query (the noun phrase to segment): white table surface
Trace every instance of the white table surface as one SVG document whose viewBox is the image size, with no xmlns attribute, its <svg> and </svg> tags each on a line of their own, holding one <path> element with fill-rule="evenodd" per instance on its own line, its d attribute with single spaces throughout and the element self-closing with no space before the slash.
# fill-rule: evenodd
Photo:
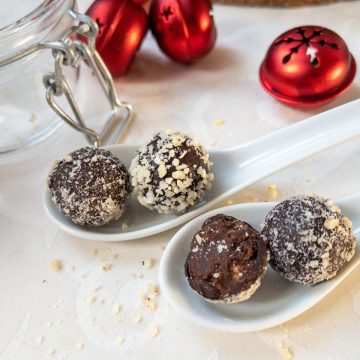
<svg viewBox="0 0 360 360">
<path fill-rule="evenodd" d="M 159 261 L 162 254 L 161 246 L 167 243 L 176 230 L 136 241 L 117 243 L 91 242 L 71 237 L 61 232 L 47 219 L 43 207 L 43 196 L 46 175 L 53 161 L 85 143 L 81 135 L 64 126 L 58 133 L 40 144 L 25 151 L 0 158 L 0 358 L 6 360 L 53 359 L 186 359 L 223 360 L 282 359 L 283 355 L 278 345 L 280 341 L 292 351 L 295 360 L 356 360 L 360 358 L 360 269 L 355 270 L 338 288 L 312 309 L 283 326 L 248 334 L 226 334 L 203 329 L 181 318 L 160 294 L 157 311 L 151 312 L 144 308 L 139 299 L 149 283 L 157 283 Z M 311 115 L 360 96 L 360 78 L 359 74 L 349 91 L 335 101 L 321 108 L 309 110 L 294 109 L 283 105 L 270 98 L 260 87 L 257 75 L 259 65 L 271 41 L 282 32 L 297 25 L 314 24 L 330 27 L 343 36 L 356 59 L 360 60 L 360 1 L 320 7 L 284 10 L 215 6 L 215 15 L 218 31 L 218 39 L 215 51 L 191 67 L 173 63 L 161 54 L 149 33 L 129 74 L 116 82 L 121 98 L 131 102 L 138 115 L 125 142 L 143 143 L 159 128 L 164 126 L 184 131 L 196 137 L 207 146 L 224 147 L 241 143 L 301 120 Z M 235 201 L 267 200 L 266 186 L 277 183 L 281 200 L 292 194 L 313 192 L 336 197 L 359 191 L 360 169 L 360 143 L 359 138 L 293 166 L 236 195 Z M 88 112 L 96 114 L 98 105 L 96 91 L 87 86 L 84 93 L 88 98 Z M 64 267 L 59 273 L 51 269 L 50 261 L 60 259 Z M 144 268 L 141 262 L 149 257 L 156 260 L 154 268 Z M 159 336 L 152 338 L 149 329 L 158 326 Z M 112 311 L 114 304 L 121 304 L 121 311 L 116 316 Z M 112 263 L 112 269 L 106 272 L 101 269 L 104 263 Z M 213 120 L 224 119 L 224 126 L 214 126 Z M 94 304 L 88 301 L 100 285 Z M 139 314 L 145 318 L 137 325 L 133 320 Z M 89 1 L 82 0 L 79 8 L 84 10 Z M 125 339 L 121 345 L 116 340 L 120 335 Z"/>
</svg>

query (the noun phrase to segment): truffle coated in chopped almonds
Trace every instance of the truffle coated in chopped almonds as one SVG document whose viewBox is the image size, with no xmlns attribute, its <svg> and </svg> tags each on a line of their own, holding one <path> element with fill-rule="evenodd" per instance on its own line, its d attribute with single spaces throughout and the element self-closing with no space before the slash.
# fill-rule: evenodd
<svg viewBox="0 0 360 360">
<path fill-rule="evenodd" d="M 342 215 L 339 208 L 330 200 L 319 197 L 302 195 L 293 197 L 278 204 L 266 216 L 262 234 L 267 239 L 270 252 L 270 266 L 286 279 L 310 286 L 334 277 L 344 264 L 351 260 L 355 251 L 356 240 L 352 232 L 351 221 Z"/>
<path fill-rule="evenodd" d="M 137 195 L 139 202 L 144 206 L 152 210 L 156 210 L 160 213 L 182 212 L 197 202 L 211 186 L 213 179 L 213 174 L 209 171 L 211 164 L 209 157 L 205 150 L 198 142 L 179 132 L 168 130 L 157 133 L 149 143 L 138 151 L 138 155 L 133 160 L 131 164 L 130 171 L 132 178 L 132 184 Z"/>
<path fill-rule="evenodd" d="M 268 260 L 268 253 L 265 241 L 258 232 L 247 223 L 230 216 L 219 214 L 206 220 L 200 230 L 194 236 L 191 243 L 191 249 L 185 263 L 185 275 L 192 289 L 207 300 L 213 302 L 235 303 L 250 298 L 260 285 L 261 280 L 265 273 Z"/>
<path fill-rule="evenodd" d="M 71 219 L 76 224 L 88 226 L 98 226 L 103 225 L 120 218 L 124 212 L 125 206 L 131 192 L 130 176 L 127 170 L 120 160 L 110 152 L 106 150 L 89 147 L 85 147 L 71 153 L 61 160 L 56 162 L 48 177 L 48 186 L 52 200 L 60 212 Z"/>
</svg>

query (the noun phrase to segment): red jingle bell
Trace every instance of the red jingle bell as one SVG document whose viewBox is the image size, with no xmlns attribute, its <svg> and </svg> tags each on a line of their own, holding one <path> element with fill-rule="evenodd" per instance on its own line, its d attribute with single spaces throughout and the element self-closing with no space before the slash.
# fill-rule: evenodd
<svg viewBox="0 0 360 360">
<path fill-rule="evenodd" d="M 99 33 L 96 40 L 96 48 L 102 57 L 110 72 L 115 77 L 124 74 L 128 69 L 131 64 L 138 49 L 148 29 L 148 18 L 146 13 L 140 5 L 128 0 L 96 0 L 85 13 L 90 16 L 98 23 L 99 29 Z"/>
<path fill-rule="evenodd" d="M 164 53 L 174 60 L 183 63 L 190 63 L 204 56 L 213 48 L 216 38 L 216 29 L 212 14 L 212 8 L 210 0 L 153 0 L 150 9 L 150 26 L 153 34 L 156 39 L 159 46 Z"/>
<path fill-rule="evenodd" d="M 356 72 L 356 63 L 347 46 L 340 36 L 331 30 L 317 26 L 302 26 L 288 31 L 279 36 L 271 45 L 260 68 L 260 81 L 264 89 L 273 97 L 283 102 L 299 106 L 310 106 L 319 105 L 332 99 L 347 89 L 353 80 Z"/>
<path fill-rule="evenodd" d="M 130 0 L 133 1 L 135 3 L 140 4 L 138 5 L 143 5 L 144 4 L 148 1 L 150 0 Z"/>
</svg>

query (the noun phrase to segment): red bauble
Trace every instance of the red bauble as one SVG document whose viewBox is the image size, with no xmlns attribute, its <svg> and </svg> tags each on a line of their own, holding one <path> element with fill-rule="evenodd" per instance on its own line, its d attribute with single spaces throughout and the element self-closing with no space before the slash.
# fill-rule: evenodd
<svg viewBox="0 0 360 360">
<path fill-rule="evenodd" d="M 341 37 L 331 30 L 317 26 L 302 26 L 288 31 L 279 36 L 271 45 L 260 68 L 260 76 L 261 84 L 267 92 L 278 100 L 295 105 L 306 106 L 318 105 L 332 99 L 347 89 L 353 80 L 356 72 L 356 65 L 353 57 Z"/>
<path fill-rule="evenodd" d="M 136 52 L 140 45 L 148 29 L 148 21 L 147 14 L 141 6 L 129 0 L 96 0 L 85 13 L 90 16 L 98 23 L 99 29 L 99 33 L 96 42 L 96 48 L 102 57 L 112 75 L 116 77 L 126 72 L 133 60 Z"/>
<path fill-rule="evenodd" d="M 214 46 L 216 38 L 216 30 L 212 14 L 212 8 L 210 0 L 153 0 L 150 9 L 150 26 L 153 34 L 156 39 L 159 46 L 165 54 L 174 60 L 184 63 L 188 63 L 200 58 L 207 54 Z"/>
<path fill-rule="evenodd" d="M 149 1 L 150 0 L 130 0 L 133 1 L 135 3 L 140 4 L 138 5 L 142 5 Z"/>
</svg>

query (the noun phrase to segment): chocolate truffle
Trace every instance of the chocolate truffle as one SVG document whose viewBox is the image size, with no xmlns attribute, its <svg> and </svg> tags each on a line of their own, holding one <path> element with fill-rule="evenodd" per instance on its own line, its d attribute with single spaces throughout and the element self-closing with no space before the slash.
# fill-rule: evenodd
<svg viewBox="0 0 360 360">
<path fill-rule="evenodd" d="M 98 226 L 103 225 L 120 218 L 124 211 L 126 202 L 130 196 L 131 190 L 130 177 L 127 170 L 119 159 L 110 152 L 105 150 L 91 147 L 85 147 L 71 153 L 60 161 L 56 162 L 48 177 L 48 186 L 50 193 L 52 199 L 59 211 L 72 220 L 75 224 L 90 226 Z"/>
<path fill-rule="evenodd" d="M 254 229 L 247 223 L 230 216 L 220 214 L 207 219 L 200 230 L 194 236 L 191 243 L 191 249 L 185 263 L 185 275 L 192 289 L 209 301 L 215 302 L 236 303 L 250 298 L 259 286 L 266 269 L 268 258 L 268 253 L 265 242 L 259 232 Z"/>
<path fill-rule="evenodd" d="M 168 130 L 157 133 L 149 143 L 138 151 L 138 155 L 133 160 L 131 164 L 130 171 L 135 192 L 140 203 L 151 210 L 156 209 L 159 213 L 182 212 L 199 200 L 210 187 L 214 177 L 209 171 L 211 164 L 209 157 L 204 149 L 198 142 L 179 132 Z"/>
<path fill-rule="evenodd" d="M 342 215 L 340 209 L 330 200 L 319 197 L 302 195 L 291 198 L 280 203 L 266 215 L 262 234 L 267 239 L 270 252 L 270 263 L 274 270 L 287 279 L 310 286 L 334 277 L 341 267 L 354 256 L 356 240 L 352 232 L 352 225 L 350 220 Z"/>
</svg>

